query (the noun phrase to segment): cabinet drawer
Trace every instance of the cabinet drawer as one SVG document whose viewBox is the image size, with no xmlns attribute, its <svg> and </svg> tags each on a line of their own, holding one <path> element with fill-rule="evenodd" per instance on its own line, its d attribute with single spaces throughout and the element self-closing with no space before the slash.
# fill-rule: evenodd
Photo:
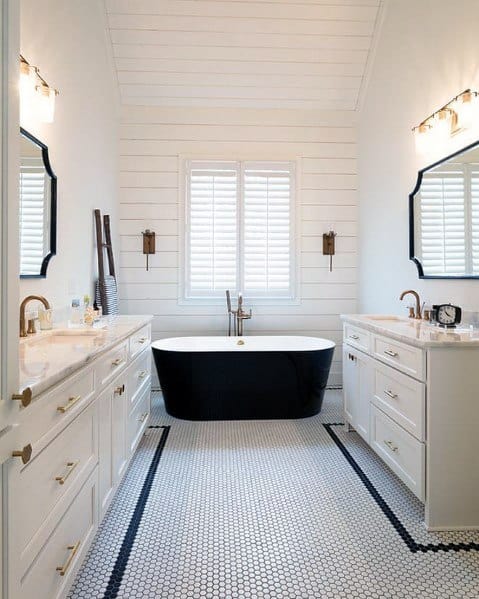
<svg viewBox="0 0 479 599">
<path fill-rule="evenodd" d="M 425 380 L 425 359 L 423 350 L 419 348 L 413 347 L 400 342 L 383 337 L 375 335 L 373 337 L 373 353 L 376 358 L 420 380 Z"/>
<path fill-rule="evenodd" d="M 373 404 L 371 410 L 371 446 L 384 461 L 422 502 L 425 498 L 425 446 L 393 421 Z"/>
<path fill-rule="evenodd" d="M 92 366 L 71 377 L 65 382 L 36 398 L 27 409 L 21 410 L 20 423 L 24 432 L 24 436 L 33 445 L 35 452 L 39 451 L 79 414 L 92 399 L 94 395 L 94 374 Z"/>
<path fill-rule="evenodd" d="M 111 350 L 107 352 L 104 356 L 100 357 L 96 368 L 97 380 L 100 386 L 102 386 L 110 382 L 115 376 L 119 372 L 124 368 L 128 360 L 128 340 L 125 341 L 116 346 Z"/>
<path fill-rule="evenodd" d="M 134 357 L 144 349 L 150 345 L 151 341 L 151 325 L 147 325 L 142 328 L 131 336 L 129 342 L 129 346 L 130 356 Z"/>
<path fill-rule="evenodd" d="M 23 556 L 34 536 L 51 514 L 58 503 L 81 478 L 85 478 L 94 468 L 98 460 L 97 405 L 94 401 L 40 453 L 19 471 L 12 473 L 9 486 L 13 495 L 11 503 L 15 512 L 15 520 L 19 523 L 15 530 L 17 546 Z"/>
<path fill-rule="evenodd" d="M 364 351 L 368 352 L 370 348 L 370 333 L 367 331 L 347 323 L 344 326 L 344 342 Z"/>
<path fill-rule="evenodd" d="M 373 381 L 373 403 L 400 425 L 420 441 L 425 441 L 425 387 L 423 383 L 409 377 L 387 366 L 383 366 L 376 362 L 374 368 Z"/>
<path fill-rule="evenodd" d="M 96 469 L 78 494 L 22 579 L 20 595 L 23 599 L 56 599 L 65 595 L 94 535 L 97 523 L 96 478 Z"/>
<path fill-rule="evenodd" d="M 131 455 L 135 450 L 147 425 L 150 412 L 150 392 L 147 388 L 144 393 L 131 413 L 128 420 L 128 433 L 127 438 L 129 455 Z"/>
<path fill-rule="evenodd" d="M 138 356 L 138 357 L 129 368 L 128 377 L 128 389 L 130 408 L 134 406 L 139 396 L 145 388 L 150 386 L 151 376 L 151 350 L 147 350 Z"/>
</svg>

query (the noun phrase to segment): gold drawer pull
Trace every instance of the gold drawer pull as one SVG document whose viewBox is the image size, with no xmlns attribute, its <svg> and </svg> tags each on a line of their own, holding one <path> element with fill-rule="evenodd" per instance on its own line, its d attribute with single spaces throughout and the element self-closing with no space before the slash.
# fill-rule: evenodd
<svg viewBox="0 0 479 599">
<path fill-rule="evenodd" d="M 62 476 L 59 476 L 55 477 L 55 481 L 57 481 L 62 486 L 72 473 L 79 463 L 78 461 L 76 462 L 67 462 L 66 466 L 67 466 L 68 470 L 66 474 Z"/>
<path fill-rule="evenodd" d="M 31 444 L 27 444 L 22 450 L 17 450 L 12 452 L 12 457 L 20 457 L 24 465 L 30 461 L 32 453 L 32 448 Z"/>
<path fill-rule="evenodd" d="M 19 394 L 13 394 L 12 396 L 12 400 L 15 400 L 20 401 L 23 407 L 27 407 L 31 402 L 32 398 L 32 393 L 31 388 L 27 387 Z"/>
<path fill-rule="evenodd" d="M 148 374 L 148 371 L 146 370 L 142 370 L 138 372 L 138 378 L 141 379 L 145 378 Z"/>
<path fill-rule="evenodd" d="M 56 569 L 60 576 L 64 576 L 67 572 L 72 563 L 73 559 L 76 554 L 78 550 L 80 545 L 80 541 L 78 541 L 75 545 L 71 545 L 67 546 L 67 550 L 71 552 L 67 560 L 64 565 L 60 566 L 59 565 Z"/>
<path fill-rule="evenodd" d="M 396 453 L 398 452 L 399 448 L 395 445 L 394 445 L 392 441 L 388 440 L 385 440 L 384 443 L 390 450 Z"/>
<path fill-rule="evenodd" d="M 147 337 L 142 337 L 137 340 L 137 341 L 140 345 L 141 344 L 145 343 L 148 339 Z"/>
<path fill-rule="evenodd" d="M 389 390 L 384 390 L 384 394 L 393 399 L 397 399 L 398 395 Z"/>
<path fill-rule="evenodd" d="M 398 353 L 388 349 L 386 350 L 384 350 L 384 354 L 388 355 L 388 356 L 396 358 L 397 356 L 398 358 Z"/>
<path fill-rule="evenodd" d="M 121 386 L 117 386 L 114 391 L 114 394 L 121 395 L 125 392 L 125 386 L 123 383 Z"/>
<path fill-rule="evenodd" d="M 139 420 L 140 423 L 143 423 L 146 419 L 148 416 L 148 412 L 144 413 L 140 416 L 138 420 Z"/>
<path fill-rule="evenodd" d="M 81 400 L 81 395 L 77 395 L 79 396 L 73 396 L 68 399 L 68 403 L 64 406 L 58 406 L 57 409 L 60 413 L 64 413 L 71 409 L 77 402 Z"/>
<path fill-rule="evenodd" d="M 358 340 L 361 338 L 358 335 L 352 334 L 348 336 L 350 337 L 349 338 L 353 339 L 354 340 Z"/>
<path fill-rule="evenodd" d="M 116 366 L 120 365 L 123 361 L 123 359 L 121 358 L 117 358 L 111 362 L 113 367 Z"/>
</svg>

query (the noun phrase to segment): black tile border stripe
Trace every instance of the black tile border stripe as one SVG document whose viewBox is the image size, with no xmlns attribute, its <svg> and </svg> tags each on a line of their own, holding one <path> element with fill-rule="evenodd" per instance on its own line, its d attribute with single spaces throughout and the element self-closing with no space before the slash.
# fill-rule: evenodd
<svg viewBox="0 0 479 599">
<path fill-rule="evenodd" d="M 104 594 L 103 599 L 116 599 L 118 596 L 123 577 L 143 514 L 152 486 L 159 462 L 169 434 L 170 426 L 150 426 L 147 428 L 162 428 L 163 430 L 145 479 L 132 516 L 125 534 L 116 560 L 114 565 Z"/>
<path fill-rule="evenodd" d="M 436 552 L 443 551 L 464 551 L 479 550 L 479 543 L 451 543 L 423 544 L 416 542 L 412 536 L 407 530 L 400 520 L 374 486 L 368 477 L 336 434 L 333 429 L 334 426 L 343 426 L 345 423 L 323 423 L 323 426 L 344 456 L 374 500 L 411 552 L 416 553 Z"/>
</svg>

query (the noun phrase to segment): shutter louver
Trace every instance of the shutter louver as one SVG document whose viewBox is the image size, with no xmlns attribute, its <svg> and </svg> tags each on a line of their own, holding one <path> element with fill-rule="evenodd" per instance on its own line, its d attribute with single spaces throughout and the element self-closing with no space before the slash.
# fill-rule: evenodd
<svg viewBox="0 0 479 599">
<path fill-rule="evenodd" d="M 424 271 L 429 275 L 439 275 L 443 274 L 460 276 L 465 274 L 466 270 L 465 245 L 466 222 L 465 217 L 465 181 L 463 168 L 459 165 L 453 165 L 450 169 L 425 173 L 421 185 L 421 213 L 420 217 L 421 253 Z"/>
<path fill-rule="evenodd" d="M 219 163 L 211 164 L 194 162 L 189 173 L 189 285 L 189 296 L 221 296 L 227 288 L 235 289 L 237 274 L 237 193 L 238 177 L 235 165 L 225 163 L 222 167 Z"/>
<path fill-rule="evenodd" d="M 470 164 L 470 187 L 471 209 L 470 225 L 471 229 L 471 252 L 472 256 L 471 260 L 472 272 L 475 276 L 479 275 L 479 164 Z"/>
<path fill-rule="evenodd" d="M 22 164 L 20 175 L 19 193 L 20 197 L 19 215 L 20 261 L 20 272 L 24 275 L 39 275 L 45 254 L 45 214 L 46 176 L 42 159 L 30 157 L 27 164 Z"/>
<path fill-rule="evenodd" d="M 273 295 L 282 296 L 291 294 L 290 258 L 291 252 L 290 228 L 291 216 L 291 171 L 289 165 L 274 165 L 246 163 L 244 174 L 244 293 L 252 295 Z"/>
</svg>

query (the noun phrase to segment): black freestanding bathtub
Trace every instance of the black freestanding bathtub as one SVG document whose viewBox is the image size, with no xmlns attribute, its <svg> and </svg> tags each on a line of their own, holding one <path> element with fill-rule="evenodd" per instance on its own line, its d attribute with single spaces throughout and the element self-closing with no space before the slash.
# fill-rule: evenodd
<svg viewBox="0 0 479 599">
<path fill-rule="evenodd" d="M 174 417 L 190 420 L 285 419 L 310 417 L 320 411 L 331 364 L 335 344 L 328 340 L 318 338 L 291 336 L 253 336 L 244 338 L 232 337 L 191 337 L 166 339 L 152 343 L 153 353 L 167 412 Z"/>
</svg>

